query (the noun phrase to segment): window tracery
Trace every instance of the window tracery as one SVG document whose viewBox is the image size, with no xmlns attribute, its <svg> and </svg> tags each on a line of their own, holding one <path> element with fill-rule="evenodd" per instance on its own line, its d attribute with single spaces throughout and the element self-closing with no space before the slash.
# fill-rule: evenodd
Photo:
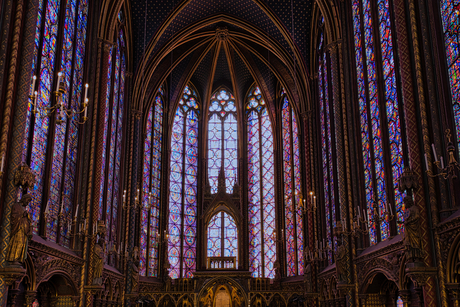
<svg viewBox="0 0 460 307">
<path fill-rule="evenodd" d="M 403 193 L 397 189 L 397 181 L 402 173 L 404 162 L 403 144 L 401 132 L 401 120 L 402 114 L 400 105 L 399 90 L 396 84 L 397 71 L 395 69 L 394 46 L 393 41 L 394 37 L 389 0 L 379 0 L 376 7 L 371 6 L 371 0 L 353 0 L 352 4 L 354 31 L 354 41 L 360 122 L 365 188 L 365 198 L 367 206 L 367 217 L 369 221 L 369 236 L 371 245 L 388 238 L 390 234 L 390 227 L 387 209 L 389 202 L 391 206 L 395 205 L 397 226 L 398 232 L 403 232 Z M 373 9 L 376 9 L 375 15 L 379 19 L 373 18 Z M 374 213 L 381 214 L 376 217 Z M 383 80 L 379 85 L 378 80 Z M 380 223 L 375 222 L 380 218 Z M 391 159 L 386 159 L 387 155 Z"/>
<path fill-rule="evenodd" d="M 274 264 L 276 260 L 275 213 L 276 215 L 275 200 L 274 171 L 275 167 L 274 162 L 274 145 L 272 127 L 267 109 L 259 87 L 255 86 L 250 90 L 246 107 L 247 124 L 248 160 L 248 192 L 249 212 L 248 216 L 249 220 L 249 242 L 250 246 L 249 257 L 250 268 L 253 277 L 257 277 L 274 278 L 275 274 L 274 269 Z"/>
<path fill-rule="evenodd" d="M 285 90 L 283 89 L 281 94 L 282 102 L 282 122 L 283 154 L 284 203 L 284 207 L 285 219 L 284 217 L 285 228 L 284 239 L 286 243 L 287 271 L 287 276 L 302 275 L 304 267 L 303 250 L 303 221 L 301 209 L 299 205 L 302 198 L 301 195 L 300 150 L 298 125 L 294 112 L 291 107 Z"/>
<path fill-rule="evenodd" d="M 446 48 L 446 55 L 450 87 L 452 98 L 452 110 L 456 132 L 457 143 L 460 147 L 460 59 L 459 55 L 460 35 L 460 8 L 458 1 L 450 0 L 441 0 L 440 4 L 442 21 L 444 33 L 444 40 Z"/>
<path fill-rule="evenodd" d="M 119 28 L 116 45 L 110 48 L 109 55 L 109 64 L 107 74 L 108 85 L 107 90 L 105 110 L 104 130 L 101 177 L 99 208 L 99 220 L 104 220 L 107 228 L 107 235 L 106 240 L 113 243 L 116 239 L 118 222 L 117 221 L 121 195 L 120 182 L 121 184 L 121 161 L 123 134 L 124 101 L 125 87 L 126 64 L 125 55 L 125 45 L 123 29 Z"/>
<path fill-rule="evenodd" d="M 326 244 L 328 248 L 328 258 L 329 264 L 332 264 L 332 247 L 335 246 L 333 234 L 333 230 L 336 225 L 336 211 L 335 185 L 336 181 L 333 154 L 335 149 L 332 131 L 333 111 L 330 90 L 331 92 L 330 80 L 331 76 L 330 71 L 330 62 L 325 51 L 324 40 L 324 34 L 322 31 L 319 38 L 318 53 L 318 75 L 319 97 L 319 105 L 321 132 L 322 164 L 322 171 L 323 181 L 322 181 L 324 196 L 324 205 L 326 237 Z"/>
<path fill-rule="evenodd" d="M 148 112 L 144 145 L 143 178 L 143 205 L 141 215 L 140 258 L 140 274 L 144 276 L 157 276 L 158 272 L 158 250 L 157 239 L 159 239 L 159 218 L 160 208 L 161 166 L 162 138 L 163 130 L 163 104 L 164 100 L 161 86 Z"/>
<path fill-rule="evenodd" d="M 237 147 L 238 143 L 237 128 L 237 117 L 235 99 L 231 93 L 227 89 L 222 88 L 212 95 L 208 116 L 209 116 L 208 129 L 208 176 L 212 194 L 217 193 L 219 172 L 223 170 L 225 175 L 226 187 L 226 192 L 230 194 L 233 192 L 233 188 L 237 181 L 238 154 Z"/>
<path fill-rule="evenodd" d="M 169 219 L 168 226 L 169 230 L 168 247 L 168 256 L 170 264 L 170 272 L 169 276 L 172 278 L 191 278 L 196 267 L 197 198 L 198 135 L 198 125 L 199 107 L 196 92 L 189 84 L 184 90 L 182 97 L 176 110 L 172 129 L 171 144 L 170 172 Z"/>
<path fill-rule="evenodd" d="M 58 113 L 53 113 L 51 118 L 38 113 L 33 115 L 32 98 L 27 109 L 23 160 L 30 165 L 37 175 L 33 191 L 29 191 L 33 197 L 29 210 L 31 214 L 33 233 L 38 234 L 41 214 L 45 209 L 49 214 L 45 226 L 48 238 L 53 241 L 66 246 L 70 244 L 70 229 L 72 217 L 77 169 L 77 159 L 78 137 L 80 114 L 73 112 L 69 119 L 66 115 L 62 124 L 56 124 Z M 64 7 L 60 0 L 39 0 L 35 35 L 35 43 L 32 63 L 31 76 L 37 76 L 37 82 L 31 82 L 30 95 L 37 91 L 37 107 L 42 110 L 55 104 L 55 97 L 51 94 L 58 83 L 57 79 L 58 71 L 62 73 L 62 83 L 64 87 L 62 102 L 67 109 L 78 111 L 81 104 L 83 87 L 83 77 L 88 9 L 86 0 L 70 0 L 66 2 Z M 47 163 L 52 164 L 49 171 L 45 167 Z M 59 23 L 60 19 L 65 23 L 62 27 Z M 62 48 L 57 48 L 62 43 Z"/>
<path fill-rule="evenodd" d="M 207 257 L 235 257 L 236 259 L 235 267 L 237 267 L 238 259 L 238 235 L 237 237 L 238 230 L 234 219 L 231 215 L 224 211 L 220 211 L 212 217 L 207 227 Z"/>
</svg>

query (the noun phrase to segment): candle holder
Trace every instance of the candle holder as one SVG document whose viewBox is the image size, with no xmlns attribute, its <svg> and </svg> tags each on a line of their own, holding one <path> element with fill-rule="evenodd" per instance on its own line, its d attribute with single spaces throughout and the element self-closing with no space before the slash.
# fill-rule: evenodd
<svg viewBox="0 0 460 307">
<path fill-rule="evenodd" d="M 434 163 L 438 171 L 435 175 L 432 173 L 428 166 L 427 154 L 425 153 L 426 172 L 428 176 L 433 178 L 436 177 L 441 177 L 446 180 L 448 179 L 450 180 L 458 178 L 456 172 L 460 170 L 460 164 L 456 161 L 455 156 L 455 147 L 451 139 L 451 134 L 450 129 L 446 129 L 445 134 L 448 141 L 447 147 L 448 157 L 447 165 L 444 165 L 444 160 L 442 155 L 439 161 L 434 144 L 432 144 L 433 154 L 435 159 Z"/>
<path fill-rule="evenodd" d="M 80 237 L 80 240 L 83 240 L 86 235 L 86 231 L 85 233 L 86 227 L 86 219 L 83 219 L 81 220 L 77 230 L 77 219 L 75 216 L 74 221 L 74 223 L 75 225 L 73 234 L 76 236 Z"/>
<path fill-rule="evenodd" d="M 327 245 L 324 239 L 322 243 L 317 240 L 313 250 L 310 250 L 307 246 L 305 249 L 303 255 L 305 263 L 321 262 L 322 261 L 327 260 L 327 256 L 328 252 L 332 250 L 332 249 L 327 242 Z"/>
<path fill-rule="evenodd" d="M 58 113 L 56 123 L 59 125 L 64 123 L 65 116 L 70 117 L 74 114 L 83 114 L 83 121 L 75 121 L 79 124 L 84 124 L 87 120 L 87 110 L 88 102 L 87 93 L 89 86 L 88 84 L 85 84 L 85 95 L 83 101 L 81 105 L 81 111 L 75 111 L 71 109 L 66 109 L 62 101 L 62 97 L 65 92 L 65 83 L 61 80 L 62 72 L 58 72 L 58 79 L 56 89 L 53 93 L 56 98 L 56 105 L 49 107 L 40 107 L 37 101 L 38 95 L 38 91 L 33 91 L 33 94 L 29 95 L 29 97 L 32 101 L 33 111 L 34 116 L 40 116 L 41 118 L 50 117 L 54 112 Z M 37 78 L 34 74 L 32 84 L 32 89 L 35 89 L 35 83 Z M 40 115 L 41 112 L 44 115 Z"/>
<path fill-rule="evenodd" d="M 126 205 L 126 195 L 127 191 L 125 189 L 123 193 L 123 197 L 122 206 L 123 210 L 125 210 L 130 207 Z"/>
<path fill-rule="evenodd" d="M 307 214 L 316 212 L 317 207 L 316 204 L 316 196 L 313 195 L 313 192 L 310 192 L 311 204 L 312 205 L 308 206 L 306 204 L 306 199 L 303 199 L 303 203 L 302 200 L 299 205 L 299 209 L 301 210 L 302 215 L 306 215 Z"/>
</svg>

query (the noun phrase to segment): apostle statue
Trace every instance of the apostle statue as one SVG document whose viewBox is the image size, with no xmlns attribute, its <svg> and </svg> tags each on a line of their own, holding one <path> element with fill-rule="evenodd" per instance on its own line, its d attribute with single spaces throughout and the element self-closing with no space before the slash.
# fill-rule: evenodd
<svg viewBox="0 0 460 307">
<path fill-rule="evenodd" d="M 422 253 L 420 233 L 420 216 L 419 209 L 415 205 L 412 198 L 407 195 L 404 199 L 405 209 L 406 207 L 404 225 L 405 225 L 404 240 L 404 244 L 405 248 L 406 258 L 415 261 L 422 258 Z"/>
<path fill-rule="evenodd" d="M 25 193 L 21 199 L 13 205 L 10 217 L 11 227 L 11 238 L 9 246 L 6 257 L 6 261 L 7 260 L 16 264 L 23 263 L 27 256 L 28 241 L 32 238 L 32 231 L 30 226 L 31 222 L 26 208 L 29 203 L 32 199 L 31 195 Z"/>
<path fill-rule="evenodd" d="M 94 255 L 94 275 L 93 284 L 97 285 L 101 285 L 102 283 L 102 274 L 103 270 L 104 262 L 103 248 L 102 248 L 100 240 L 95 244 Z"/>
</svg>

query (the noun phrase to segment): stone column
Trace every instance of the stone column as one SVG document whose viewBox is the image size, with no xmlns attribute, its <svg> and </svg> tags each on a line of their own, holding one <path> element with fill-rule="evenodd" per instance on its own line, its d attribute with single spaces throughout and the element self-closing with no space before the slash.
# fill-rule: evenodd
<svg viewBox="0 0 460 307">
<path fill-rule="evenodd" d="M 140 140 L 141 112 L 135 110 L 131 110 L 131 124 L 132 130 L 130 144 L 130 153 L 131 173 L 128 180 L 128 186 L 130 186 L 130 193 L 128 193 L 131 205 L 127 214 L 127 236 L 128 252 L 126 272 L 126 285 L 125 292 L 128 296 L 132 294 L 133 290 L 137 291 L 137 289 L 132 289 L 132 277 L 135 272 L 133 270 L 133 251 L 135 244 L 136 215 L 135 213 L 137 204 L 136 204 L 135 200 L 137 196 L 138 182 L 140 147 Z M 128 298 L 126 302 L 127 306 L 131 306 L 131 300 Z"/>
<path fill-rule="evenodd" d="M 427 267 L 431 267 L 433 263 L 431 251 L 431 242 L 428 230 L 430 227 L 426 210 L 427 202 L 422 180 L 423 173 L 421 163 L 419 136 L 419 131 L 421 131 L 423 136 L 423 148 L 428 157 L 429 168 L 431 165 L 431 154 L 429 140 L 429 133 L 426 118 L 425 100 L 423 84 L 421 76 L 420 55 L 417 35 L 415 27 L 415 16 L 412 22 L 412 36 L 410 42 L 408 35 L 405 0 L 394 0 L 394 11 L 396 18 L 396 27 L 398 46 L 399 50 L 400 70 L 402 82 L 402 91 L 404 103 L 404 110 L 409 157 L 411 168 L 415 175 L 418 185 L 420 188 L 414 192 L 414 199 L 420 213 L 421 235 L 422 247 L 425 252 L 424 263 Z M 433 306 L 437 305 L 437 300 L 434 279 L 430 277 L 425 287 L 425 299 L 427 306 Z M 415 62 L 416 78 L 416 84 L 413 83 L 412 76 L 411 55 L 409 45 L 413 46 Z M 418 92 L 419 100 L 419 106 L 421 114 L 421 127 L 418 123 L 414 92 Z M 434 185 L 431 178 L 428 178 L 428 185 L 431 197 L 435 197 Z"/>
<path fill-rule="evenodd" d="M 26 307 L 32 307 L 33 302 L 37 299 L 37 292 L 35 291 L 27 291 L 25 294 L 25 303 Z"/>
<path fill-rule="evenodd" d="M 5 162 L 4 173 L 0 175 L 0 267 L 4 269 L 6 265 L 5 260 L 7 249 L 10 239 L 10 218 L 11 208 L 17 198 L 17 188 L 14 184 L 14 172 L 22 161 L 22 155 L 24 140 L 24 131 L 27 111 L 28 97 L 30 86 L 30 72 L 33 56 L 36 18 L 38 7 L 38 0 L 27 0 L 5 2 L 3 13 L 3 26 L 0 25 L 2 31 L 0 49 L 2 56 L 0 60 L 0 66 L 5 73 L 1 76 L 0 80 L 6 80 L 6 88 L 0 87 L 0 94 L 4 94 L 4 101 L 0 137 L 0 157 L 5 155 Z M 7 301 L 9 278 L 0 274 L 0 306 L 4 306 Z M 9 50 L 9 58 L 4 56 Z M 3 195 L 3 191 L 7 192 Z"/>
</svg>

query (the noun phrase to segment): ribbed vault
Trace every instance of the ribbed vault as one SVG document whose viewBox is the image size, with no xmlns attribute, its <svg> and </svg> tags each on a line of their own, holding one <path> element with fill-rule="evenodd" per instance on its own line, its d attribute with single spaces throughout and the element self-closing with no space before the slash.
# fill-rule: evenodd
<svg viewBox="0 0 460 307">
<path fill-rule="evenodd" d="M 171 89 L 170 100 L 173 110 L 183 89 L 188 82 L 192 81 L 200 95 L 201 100 L 205 102 L 209 100 L 212 92 L 219 86 L 225 86 L 231 90 L 241 103 L 251 84 L 255 82 L 259 85 L 273 115 L 276 109 L 275 102 L 277 83 L 286 88 L 291 100 L 295 102 L 294 106 L 300 113 L 308 109 L 308 74 L 304 63 L 300 58 L 299 50 L 295 48 L 289 51 L 275 39 L 246 21 L 227 14 L 218 14 L 198 21 L 185 27 L 178 32 L 160 48 L 156 46 L 148 46 L 147 51 L 143 58 L 135 75 L 135 81 L 133 95 L 133 103 L 136 108 L 146 110 L 157 88 L 166 81 Z"/>
</svg>

